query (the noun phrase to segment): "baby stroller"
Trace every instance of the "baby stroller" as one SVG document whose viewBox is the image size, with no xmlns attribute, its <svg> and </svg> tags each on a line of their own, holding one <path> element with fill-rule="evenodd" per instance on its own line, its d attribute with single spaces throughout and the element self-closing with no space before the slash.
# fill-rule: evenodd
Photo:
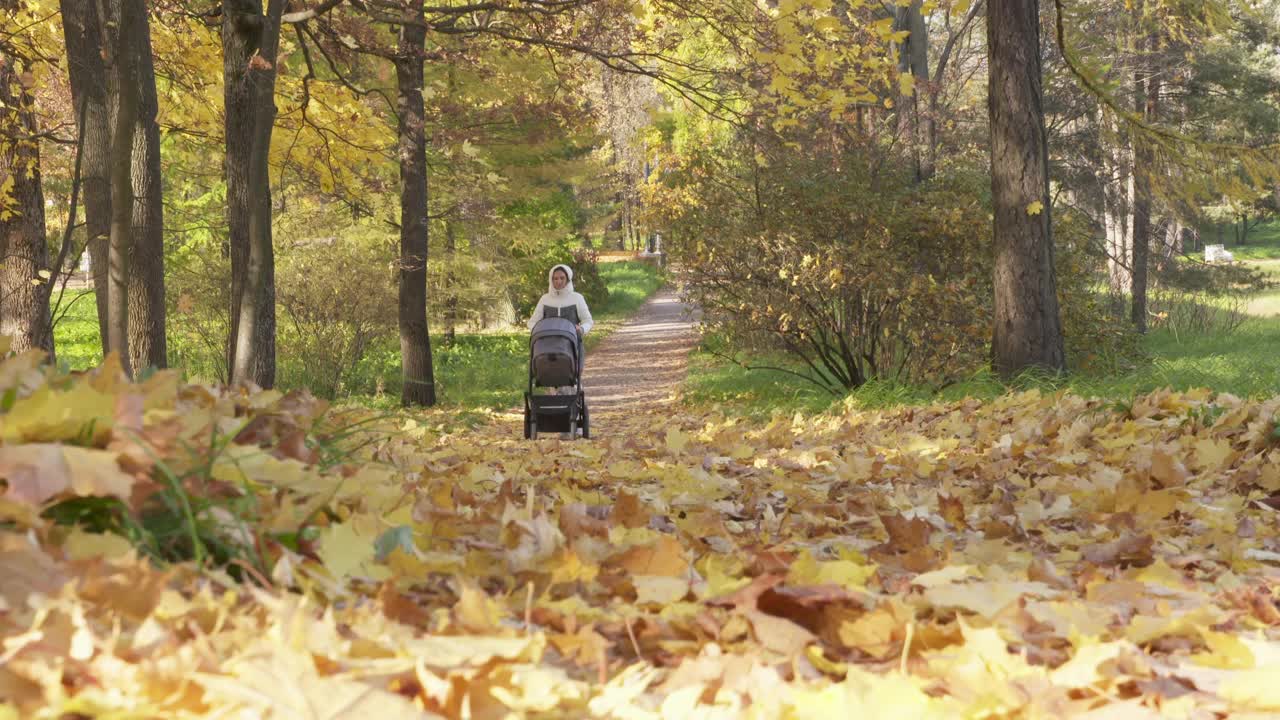
<svg viewBox="0 0 1280 720">
<path fill-rule="evenodd" d="M 540 432 L 570 433 L 570 437 L 576 436 L 575 431 L 580 429 L 582 438 L 590 438 L 588 409 L 581 385 L 582 344 L 574 323 L 567 318 L 545 317 L 535 325 L 531 335 L 528 388 L 525 394 L 524 434 L 527 439 L 536 439 Z M 572 387 L 572 394 L 535 394 L 535 388 L 557 388 Z"/>
</svg>

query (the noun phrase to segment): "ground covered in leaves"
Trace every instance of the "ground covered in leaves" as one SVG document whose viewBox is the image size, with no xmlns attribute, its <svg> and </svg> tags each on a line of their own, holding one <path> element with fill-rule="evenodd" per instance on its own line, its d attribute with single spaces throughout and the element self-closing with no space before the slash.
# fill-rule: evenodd
<svg viewBox="0 0 1280 720">
<path fill-rule="evenodd" d="M 1274 516 L 1280 504 L 1279 398 L 1261 404 L 1206 392 L 1152 394 L 1122 407 L 1067 395 L 1020 394 L 998 400 L 798 418 L 757 425 L 710 415 L 636 412 L 610 423 L 610 436 L 575 442 L 521 440 L 519 416 L 501 417 L 476 431 L 442 432 L 428 416 L 411 419 L 335 410 L 303 394 L 224 394 L 162 374 L 130 385 L 113 366 L 77 376 L 58 375 L 27 354 L 0 362 L 0 479 L 0 717 L 504 718 L 859 717 L 1274 717 L 1280 710 L 1280 541 Z"/>
</svg>

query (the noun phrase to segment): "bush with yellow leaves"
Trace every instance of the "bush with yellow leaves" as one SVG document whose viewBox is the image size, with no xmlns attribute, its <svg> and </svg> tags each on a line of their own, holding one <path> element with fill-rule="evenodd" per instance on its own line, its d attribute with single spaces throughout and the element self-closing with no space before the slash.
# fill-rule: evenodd
<svg viewBox="0 0 1280 720">
<path fill-rule="evenodd" d="M 916 183 L 908 159 L 893 151 L 864 145 L 837 150 L 810 142 L 742 135 L 721 145 L 693 148 L 672 163 L 662 184 L 651 189 L 651 203 L 661 208 L 673 258 L 688 271 L 688 291 L 704 310 L 707 325 L 735 340 L 739 347 L 773 346 L 802 362 L 805 376 L 836 393 L 858 387 L 873 379 L 915 383 L 943 383 L 972 375 L 988 362 L 991 326 L 993 259 L 986 169 L 959 161 L 944 166 L 930 181 Z M 1093 312 L 1092 278 L 1097 266 L 1082 244 L 1065 243 L 1057 259 L 1061 300 L 1073 347 L 1132 343 L 1129 332 L 1108 326 L 1102 313 Z"/>
</svg>

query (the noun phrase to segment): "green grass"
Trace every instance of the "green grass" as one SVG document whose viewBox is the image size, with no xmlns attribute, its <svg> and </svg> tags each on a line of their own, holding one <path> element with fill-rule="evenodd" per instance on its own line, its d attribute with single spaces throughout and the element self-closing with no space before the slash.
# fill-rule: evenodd
<svg viewBox="0 0 1280 720">
<path fill-rule="evenodd" d="M 1234 333 L 1179 337 L 1168 331 L 1154 331 L 1141 340 L 1151 359 L 1147 365 L 1126 373 L 1110 374 L 1077 372 L 1058 377 L 1031 372 L 1006 384 L 987 371 L 937 390 L 921 385 L 871 382 L 843 397 L 836 397 L 803 380 L 778 371 L 747 371 L 701 349 L 691 360 L 689 379 L 685 387 L 685 398 L 695 404 L 720 407 L 731 413 L 764 418 L 776 412 L 818 412 L 846 402 L 855 407 L 874 409 L 901 405 L 951 401 L 969 397 L 991 399 L 1010 390 L 1039 389 L 1047 393 L 1066 388 L 1077 394 L 1121 401 L 1165 387 L 1181 390 L 1203 387 L 1244 397 L 1267 398 L 1280 394 L 1280 318 L 1254 318 Z M 771 358 L 759 364 L 779 364 L 785 360 Z"/>
<path fill-rule="evenodd" d="M 683 389 L 684 399 L 692 404 L 721 407 L 731 413 L 756 417 L 767 416 L 776 410 L 797 411 L 812 413 L 826 409 L 841 399 L 812 383 L 785 372 L 773 370 L 746 370 L 703 348 L 699 348 L 690 356 L 688 377 Z M 800 372 L 802 367 L 779 356 L 753 358 L 747 365 L 773 365 Z"/>
<path fill-rule="evenodd" d="M 919 385 L 872 382 L 840 398 L 811 383 L 782 372 L 765 370 L 748 371 L 702 348 L 693 354 L 684 392 L 686 399 L 696 404 L 720 407 L 732 413 L 764 418 L 776 412 L 818 412 L 846 402 L 867 409 L 954 400 L 966 397 L 992 398 L 1010 390 L 1037 388 L 1049 392 L 1065 388 L 1075 393 L 1120 401 L 1166 387 L 1181 390 L 1202 387 L 1246 397 L 1261 398 L 1280 395 L 1280 285 L 1251 297 L 1245 309 L 1252 317 L 1233 333 L 1181 334 L 1159 329 L 1140 339 L 1149 360 L 1143 367 L 1117 374 L 1078 372 L 1056 378 L 1033 372 L 1007 383 L 986 371 L 938 390 Z M 1280 284 L 1280 220 L 1266 222 L 1251 230 L 1246 246 L 1236 246 L 1228 236 L 1227 247 L 1237 259 L 1255 265 Z M 781 356 L 750 359 L 748 365 L 775 365 L 802 372 L 804 367 Z M 1203 236 L 1211 243 L 1215 235 L 1207 230 Z"/>
<path fill-rule="evenodd" d="M 101 345 L 95 299 L 91 290 L 68 290 L 55 311 L 55 346 L 59 363 L 70 369 L 83 369 L 96 366 L 102 362 Z"/>
<path fill-rule="evenodd" d="M 1273 220 L 1262 223 L 1250 230 L 1245 245 L 1236 245 L 1229 229 L 1223 236 L 1225 248 L 1232 253 L 1235 259 L 1244 261 L 1255 260 L 1280 260 L 1280 221 Z M 1201 231 L 1206 243 L 1212 244 L 1216 242 L 1216 232 L 1209 229 Z"/>
<path fill-rule="evenodd" d="M 1280 259 L 1276 260 L 1256 260 L 1251 263 L 1262 270 L 1271 282 L 1276 283 L 1276 287 L 1261 293 L 1251 299 L 1247 306 L 1247 312 L 1253 316 L 1268 317 L 1280 314 Z"/>
<path fill-rule="evenodd" d="M 442 406 L 462 410 L 504 409 L 519 403 L 526 383 L 528 342 L 528 334 L 503 333 L 499 334 L 458 334 L 452 343 L 440 337 L 433 338 L 432 356 L 438 403 Z M 400 390 L 400 364 L 398 340 L 392 337 L 379 341 L 349 376 L 349 385 L 345 390 L 342 400 L 371 407 L 389 409 L 399 406 Z M 305 368 L 296 368 L 289 358 L 281 358 L 281 368 L 290 386 L 306 385 Z M 381 393 L 376 392 L 380 379 L 383 389 Z M 293 372 L 284 373 L 286 366 Z"/>
<path fill-rule="evenodd" d="M 664 282 L 664 277 L 651 264 L 634 261 L 603 263 L 599 265 L 599 272 L 609 291 L 609 297 L 600 308 L 592 308 L 593 319 L 599 322 L 609 322 L 624 318 L 635 312 Z"/>
</svg>

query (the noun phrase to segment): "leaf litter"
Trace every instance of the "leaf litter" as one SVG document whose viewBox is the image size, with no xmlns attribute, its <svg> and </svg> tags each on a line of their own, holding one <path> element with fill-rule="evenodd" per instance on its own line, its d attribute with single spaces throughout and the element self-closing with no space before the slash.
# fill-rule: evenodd
<svg viewBox="0 0 1280 720">
<path fill-rule="evenodd" d="M 523 441 L 510 417 L 468 431 L 449 431 L 434 413 L 390 416 L 332 407 L 304 393 L 222 391 L 159 373 L 138 384 L 125 381 L 112 359 L 90 373 L 60 374 L 22 353 L 0 361 L 7 410 L 0 417 L 0 718 L 120 717 L 427 718 L 586 717 L 649 718 L 714 717 L 1269 717 L 1280 711 L 1280 461 L 1275 434 L 1280 397 L 1260 403 L 1205 391 L 1152 393 L 1121 407 L 1068 394 L 1027 393 L 876 412 L 852 410 L 755 424 L 704 412 L 633 412 L 591 442 Z"/>
</svg>

